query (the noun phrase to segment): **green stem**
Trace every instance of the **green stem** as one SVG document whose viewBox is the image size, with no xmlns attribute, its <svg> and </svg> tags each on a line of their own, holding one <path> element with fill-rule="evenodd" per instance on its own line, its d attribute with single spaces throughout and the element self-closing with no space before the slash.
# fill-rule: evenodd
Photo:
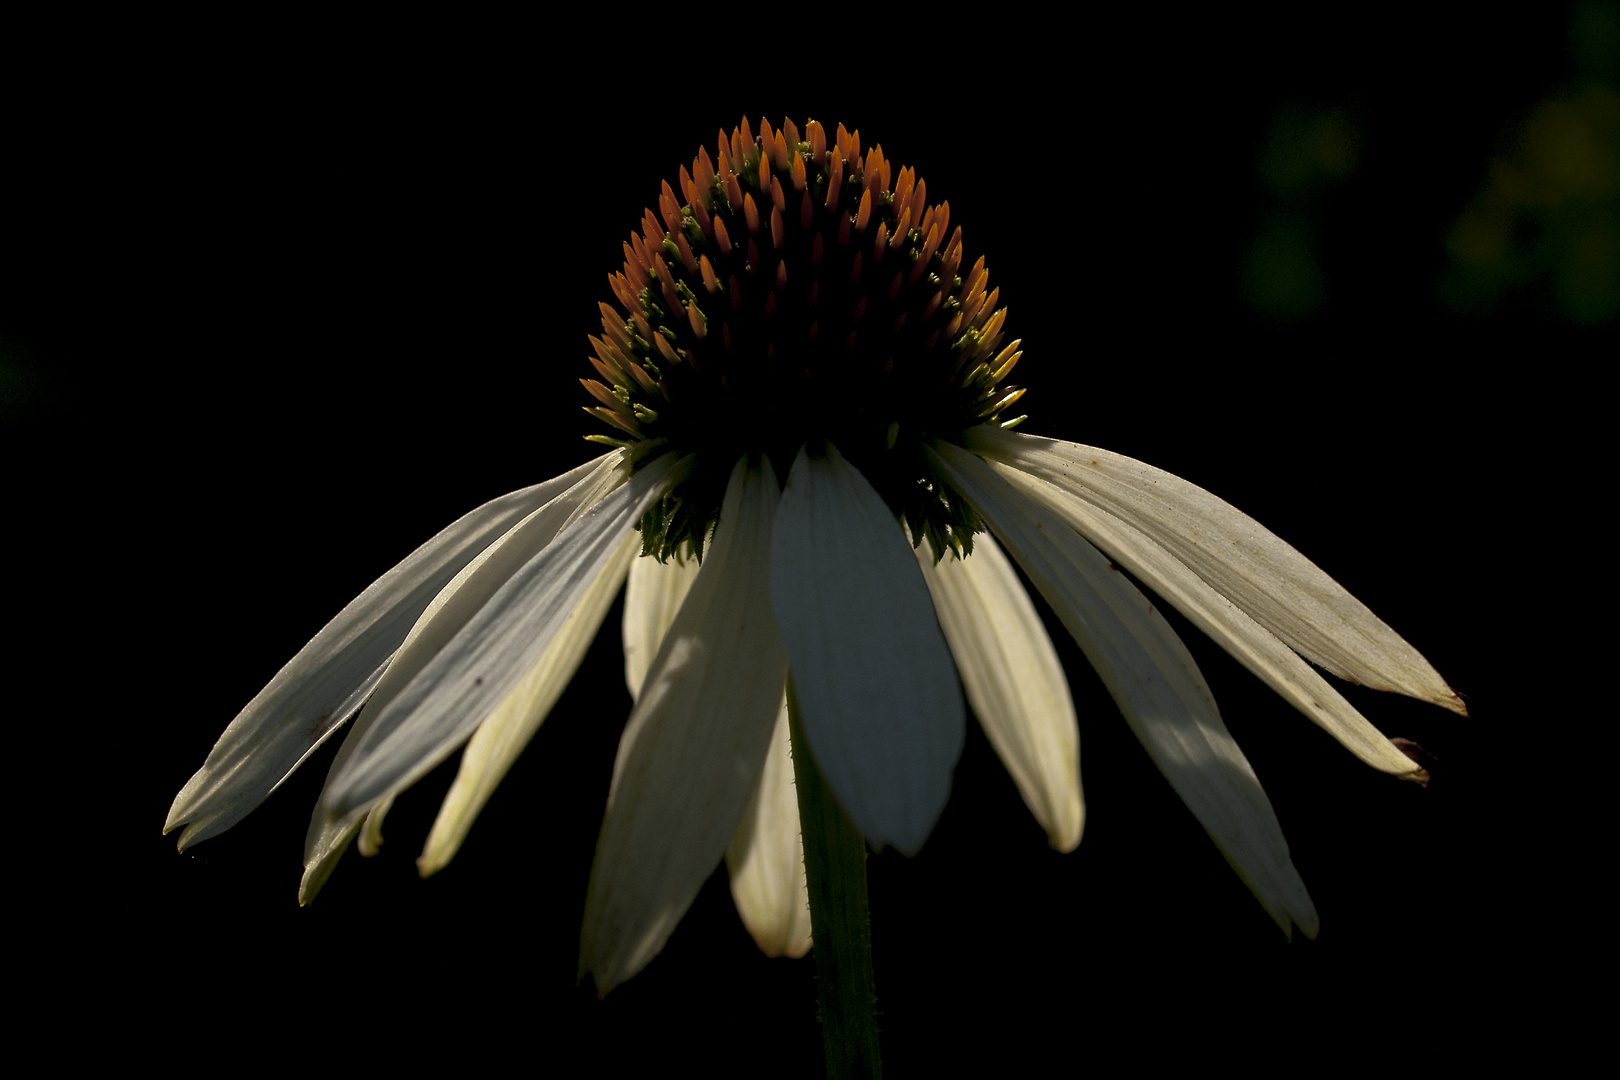
<svg viewBox="0 0 1620 1080">
<path fill-rule="evenodd" d="M 810 904 L 819 1000 L 828 1078 L 876 1078 L 881 1075 L 865 869 L 866 841 L 825 783 L 806 742 L 791 677 L 787 685 L 790 730 Z"/>
</svg>

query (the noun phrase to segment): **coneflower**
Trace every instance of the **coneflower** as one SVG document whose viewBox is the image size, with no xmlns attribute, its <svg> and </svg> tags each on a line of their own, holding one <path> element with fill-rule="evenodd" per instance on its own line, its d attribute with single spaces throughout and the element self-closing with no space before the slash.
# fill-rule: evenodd
<svg viewBox="0 0 1620 1080">
<path fill-rule="evenodd" d="M 1005 383 L 1020 356 L 982 258 L 969 262 L 947 203 L 929 204 L 925 182 L 843 128 L 743 123 L 664 187 L 625 248 L 585 382 L 611 452 L 560 477 L 482 505 L 434 537 L 342 610 L 235 719 L 169 812 L 183 848 L 235 824 L 346 719 L 355 716 L 310 824 L 301 898 L 312 898 L 351 839 L 372 848 L 391 798 L 465 744 L 460 770 L 418 863 L 425 875 L 446 865 L 492 791 L 558 699 L 626 578 L 625 669 L 636 703 L 621 741 L 586 907 L 580 967 L 604 993 L 651 961 L 719 861 L 727 860 L 740 915 L 767 953 L 803 954 L 814 922 L 821 963 L 859 931 L 863 841 L 916 853 L 940 816 L 964 737 L 963 692 L 1055 848 L 1073 849 L 1083 830 L 1076 721 L 1062 667 L 1011 562 L 1020 565 L 1091 661 L 1148 753 L 1282 930 L 1316 934 L 1317 917 L 1270 806 L 1181 640 L 1119 568 L 1129 571 L 1366 763 L 1420 781 L 1424 774 L 1314 670 L 1464 711 L 1458 698 L 1417 651 L 1298 552 L 1222 500 L 1166 472 L 1097 448 L 1017 434 L 1005 413 L 1023 392 Z"/>
</svg>

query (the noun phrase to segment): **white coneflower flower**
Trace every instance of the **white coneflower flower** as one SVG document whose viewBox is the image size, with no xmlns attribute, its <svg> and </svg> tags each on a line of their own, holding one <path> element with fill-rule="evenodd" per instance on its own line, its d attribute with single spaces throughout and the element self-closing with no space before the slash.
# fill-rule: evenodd
<svg viewBox="0 0 1620 1080">
<path fill-rule="evenodd" d="M 175 800 L 166 825 L 185 847 L 235 825 L 348 718 L 356 719 L 335 760 L 308 833 L 301 900 L 312 898 L 351 839 L 373 851 L 391 799 L 464 745 L 459 771 L 418 862 L 425 875 L 450 861 L 486 800 L 556 702 L 626 578 L 626 675 L 636 702 L 620 746 L 586 908 L 581 965 L 605 991 L 652 959 L 722 857 L 744 922 L 767 953 L 801 955 L 811 943 L 785 688 L 790 671 L 805 747 L 843 808 L 871 843 L 916 853 L 942 813 L 964 737 L 965 695 L 1054 848 L 1072 850 L 1083 831 L 1076 720 L 1057 655 L 1012 567 L 1020 566 L 1084 650 L 1153 760 L 1280 927 L 1315 935 L 1318 920 L 1269 803 L 1181 641 L 1121 568 L 1149 587 L 1366 763 L 1420 780 L 1423 774 L 1313 669 L 1463 711 L 1460 700 L 1413 648 L 1303 556 L 1233 507 L 1182 479 L 1104 450 L 1015 433 L 1002 414 L 1023 394 L 1005 381 L 1020 357 L 982 259 L 969 265 L 947 204 L 929 205 L 925 183 L 847 131 L 743 124 L 664 189 L 625 248 L 586 385 L 612 451 L 557 478 L 480 506 L 426 543 L 344 609 L 243 709 Z"/>
</svg>

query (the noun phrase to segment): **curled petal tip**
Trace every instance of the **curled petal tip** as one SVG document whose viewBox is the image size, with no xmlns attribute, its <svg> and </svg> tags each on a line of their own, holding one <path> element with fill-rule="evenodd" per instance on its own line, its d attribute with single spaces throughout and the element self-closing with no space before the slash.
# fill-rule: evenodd
<svg viewBox="0 0 1620 1080">
<path fill-rule="evenodd" d="M 1402 737 L 1396 737 L 1389 740 L 1399 751 L 1413 762 L 1416 767 L 1413 771 L 1403 774 L 1400 778 L 1427 787 L 1430 780 L 1428 768 L 1436 763 L 1438 759 L 1418 743 Z"/>
</svg>

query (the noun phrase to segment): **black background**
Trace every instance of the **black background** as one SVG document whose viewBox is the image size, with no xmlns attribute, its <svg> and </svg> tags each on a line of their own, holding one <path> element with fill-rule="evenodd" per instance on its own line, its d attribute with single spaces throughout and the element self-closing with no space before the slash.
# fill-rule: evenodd
<svg viewBox="0 0 1620 1080">
<path fill-rule="evenodd" d="M 577 931 L 614 750 L 627 710 L 615 606 L 583 669 L 444 873 L 422 882 L 412 865 L 455 762 L 398 800 L 378 858 L 347 856 L 315 906 L 296 906 L 302 838 L 331 747 L 232 832 L 179 856 L 157 832 L 169 803 L 231 717 L 335 611 L 414 547 L 468 508 L 583 461 L 585 354 L 620 246 L 666 179 L 742 115 L 844 122 L 923 175 L 988 264 L 1024 350 L 1026 430 L 1130 453 L 1208 487 L 1290 540 L 1417 646 L 1470 704 L 1470 718 L 1351 688 L 1346 692 L 1382 731 L 1415 739 L 1438 759 L 1427 791 L 1366 769 L 1193 630 L 1184 634 L 1272 799 L 1323 922 L 1319 940 L 1286 942 L 1152 768 L 1079 653 L 1052 622 L 1080 713 L 1087 828 L 1077 853 L 1053 854 L 976 727 L 942 821 L 920 857 L 870 860 L 874 952 L 886 1057 L 897 1076 L 983 1060 L 1018 1068 L 1056 1050 L 1074 1062 L 1454 1056 L 1537 995 L 1515 971 L 1537 952 L 1545 883 L 1561 874 L 1541 832 L 1547 739 L 1509 688 L 1533 661 L 1515 610 L 1528 572 L 1512 523 L 1534 500 L 1541 389 L 1598 352 L 1606 329 L 1570 325 L 1531 288 L 1480 314 L 1455 315 L 1438 299 L 1449 231 L 1526 113 L 1573 80 L 1567 8 L 1509 25 L 1330 13 L 1304 20 L 1131 17 L 1075 28 L 982 18 L 919 37 L 913 22 L 809 11 L 788 26 L 666 14 L 644 26 L 127 26 L 15 36 L 6 47 L 29 63 L 7 101 L 12 187 L 5 237 L 6 448 L 18 637 L 10 652 L 22 894 L 38 916 L 21 945 L 40 1015 L 126 1029 L 130 1052 L 210 1055 L 218 1049 L 289 1066 L 353 1053 L 396 1064 L 444 1051 L 480 1068 L 515 1054 L 537 1067 L 701 1066 L 716 1074 L 816 1075 L 814 961 L 764 960 L 737 921 L 721 871 L 647 970 L 601 1002 L 574 985 Z M 1325 290 L 1312 312 L 1281 315 L 1251 301 L 1244 260 L 1278 200 L 1259 163 L 1288 110 L 1351 118 L 1356 166 L 1308 202 Z"/>
</svg>

